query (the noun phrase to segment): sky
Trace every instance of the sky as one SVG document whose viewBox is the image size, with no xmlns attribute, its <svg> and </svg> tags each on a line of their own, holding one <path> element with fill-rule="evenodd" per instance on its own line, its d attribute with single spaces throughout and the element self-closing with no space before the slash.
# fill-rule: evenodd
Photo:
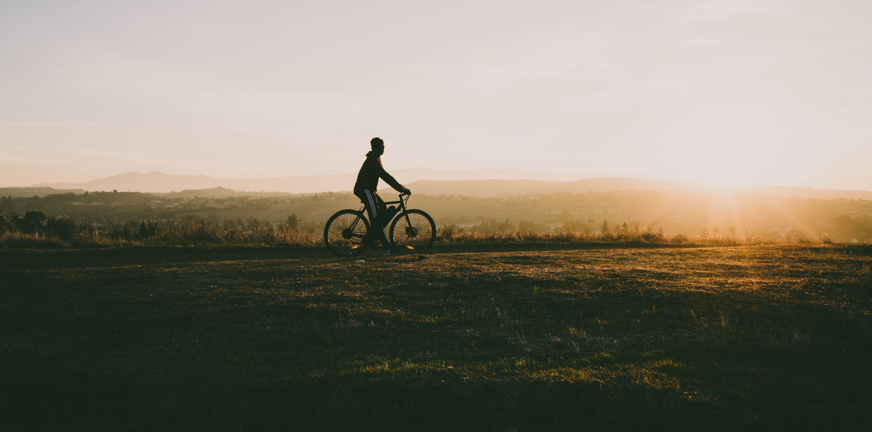
<svg viewBox="0 0 872 432">
<path fill-rule="evenodd" d="M 373 136 L 384 138 L 386 169 L 428 168 L 433 170 L 500 169 L 577 173 L 579 177 L 622 176 L 722 184 L 757 184 L 872 190 L 872 25 L 872 3 L 867 0 L 704 0 L 516 1 L 444 0 L 437 2 L 379 1 L 47 1 L 0 1 L 0 186 L 24 186 L 44 182 L 81 182 L 132 171 L 251 178 L 357 172 Z"/>
</svg>

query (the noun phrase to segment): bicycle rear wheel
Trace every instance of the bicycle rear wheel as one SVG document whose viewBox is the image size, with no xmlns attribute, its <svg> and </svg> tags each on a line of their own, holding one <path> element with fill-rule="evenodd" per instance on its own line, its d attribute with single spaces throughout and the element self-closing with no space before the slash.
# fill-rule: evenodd
<svg viewBox="0 0 872 432">
<path fill-rule="evenodd" d="M 348 257 L 358 255 L 364 251 L 367 246 L 363 240 L 369 229 L 368 223 L 361 213 L 353 210 L 342 210 L 333 215 L 328 221 L 324 230 L 324 242 L 330 252 L 334 255 L 341 257 Z"/>
<path fill-rule="evenodd" d="M 420 210 L 409 210 L 402 213 L 393 220 L 390 229 L 390 240 L 394 247 L 403 253 L 422 253 L 429 249 L 434 243 L 436 236 L 436 228 L 433 219 L 426 213 Z"/>
</svg>

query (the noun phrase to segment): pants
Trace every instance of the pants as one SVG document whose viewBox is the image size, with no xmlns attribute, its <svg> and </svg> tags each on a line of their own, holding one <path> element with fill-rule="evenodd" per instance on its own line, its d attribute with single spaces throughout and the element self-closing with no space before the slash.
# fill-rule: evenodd
<svg viewBox="0 0 872 432">
<path fill-rule="evenodd" d="M 367 211 L 370 223 L 370 234 L 382 243 L 385 248 L 390 248 L 389 243 L 384 233 L 382 216 L 386 216 L 387 211 L 387 207 L 383 200 L 377 195 L 376 191 L 365 189 L 355 196 L 361 199 Z"/>
</svg>

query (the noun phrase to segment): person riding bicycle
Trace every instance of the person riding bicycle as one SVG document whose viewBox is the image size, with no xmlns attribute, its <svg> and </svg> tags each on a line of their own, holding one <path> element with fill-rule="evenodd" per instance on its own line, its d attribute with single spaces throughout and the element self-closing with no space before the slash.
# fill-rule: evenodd
<svg viewBox="0 0 872 432">
<path fill-rule="evenodd" d="M 391 175 L 386 172 L 381 163 L 380 157 L 384 152 L 384 141 L 380 138 L 376 137 L 371 140 L 371 151 L 366 154 L 366 158 L 359 172 L 353 192 L 363 202 L 369 217 L 371 229 L 367 236 L 366 241 L 381 241 L 385 249 L 383 255 L 394 255 L 400 253 L 392 249 L 384 233 L 384 227 L 390 220 L 385 203 L 378 195 L 376 191 L 379 179 L 383 180 L 389 185 L 400 192 L 410 194 L 410 190 L 395 180 Z"/>
</svg>

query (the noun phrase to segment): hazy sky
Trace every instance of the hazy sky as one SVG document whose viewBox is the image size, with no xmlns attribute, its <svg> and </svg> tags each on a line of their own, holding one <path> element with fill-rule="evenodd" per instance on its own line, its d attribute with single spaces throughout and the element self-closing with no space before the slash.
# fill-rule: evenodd
<svg viewBox="0 0 872 432">
<path fill-rule="evenodd" d="M 57 1 L 5 0 L 0 3 L 0 186 L 19 186 L 52 181 L 83 181 L 131 171 L 235 177 L 257 177 L 356 172 L 373 136 L 385 138 L 387 149 L 383 162 L 388 169 L 424 167 L 434 169 L 511 168 L 708 182 L 872 189 L 872 0 L 827 0 L 445 1 Z"/>
</svg>

